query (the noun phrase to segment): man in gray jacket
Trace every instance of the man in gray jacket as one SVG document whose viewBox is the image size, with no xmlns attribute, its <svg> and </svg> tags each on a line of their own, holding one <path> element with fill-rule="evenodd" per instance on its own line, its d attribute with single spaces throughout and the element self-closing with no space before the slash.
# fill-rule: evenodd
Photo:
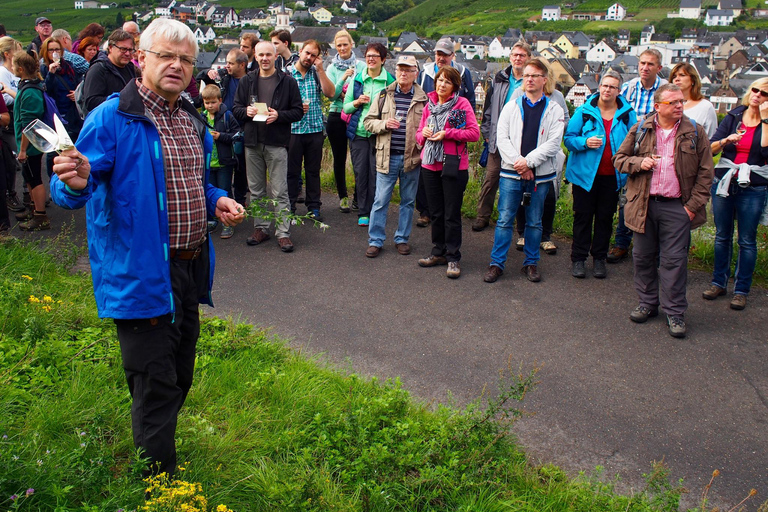
<svg viewBox="0 0 768 512">
<path fill-rule="evenodd" d="M 398 227 L 394 239 L 399 255 L 408 255 L 412 251 L 408 243 L 411 230 L 415 199 L 420 173 L 420 152 L 415 137 L 427 99 L 426 93 L 415 81 L 419 70 L 417 60 L 412 56 L 399 56 L 396 66 L 396 81 L 389 86 L 373 101 L 370 109 L 363 121 L 365 129 L 376 135 L 376 192 L 369 223 L 369 245 L 365 256 L 372 258 L 378 256 L 385 240 L 386 217 L 393 189 L 399 178 L 400 186 L 400 202 Z"/>
<path fill-rule="evenodd" d="M 510 66 L 496 74 L 490 88 L 485 98 L 481 128 L 481 133 L 488 146 L 489 153 L 485 176 L 479 196 L 477 216 L 472 226 L 473 231 L 481 231 L 488 226 L 499 184 L 499 174 L 501 167 L 501 158 L 496 145 L 496 135 L 498 119 L 502 109 L 509 100 L 512 92 L 521 85 L 523 80 L 522 76 L 525 63 L 531 56 L 531 47 L 522 40 L 514 44 L 510 53 Z"/>
</svg>

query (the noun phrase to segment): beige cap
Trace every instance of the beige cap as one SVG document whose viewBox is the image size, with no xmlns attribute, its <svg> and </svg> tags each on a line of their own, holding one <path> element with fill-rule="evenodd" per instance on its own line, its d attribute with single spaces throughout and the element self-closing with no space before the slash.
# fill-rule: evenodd
<svg viewBox="0 0 768 512">
<path fill-rule="evenodd" d="M 397 58 L 396 66 L 406 66 L 419 68 L 418 63 L 414 56 L 410 55 L 402 55 Z"/>
</svg>

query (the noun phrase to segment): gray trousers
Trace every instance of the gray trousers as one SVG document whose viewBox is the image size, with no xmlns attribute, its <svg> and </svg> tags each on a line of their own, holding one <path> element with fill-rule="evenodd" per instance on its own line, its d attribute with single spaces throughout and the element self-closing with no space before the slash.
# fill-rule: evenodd
<svg viewBox="0 0 768 512">
<path fill-rule="evenodd" d="M 645 233 L 635 233 L 633 254 L 634 266 L 634 282 L 640 305 L 650 308 L 661 306 L 661 310 L 669 316 L 683 316 L 687 308 L 686 290 L 687 284 L 687 262 L 690 243 L 690 220 L 680 200 L 658 202 L 649 198 L 645 228 Z M 657 253 L 660 257 L 657 269 Z M 661 288 L 661 296 L 659 296 L 659 284 Z"/>
<path fill-rule="evenodd" d="M 501 163 L 500 152 L 489 152 L 485 176 L 479 196 L 478 203 L 477 219 L 488 222 L 493 212 L 493 207 L 495 199 L 499 186 Z"/>
<path fill-rule="evenodd" d="M 260 143 L 255 147 L 245 147 L 247 177 L 252 203 L 267 196 L 267 183 L 269 183 L 269 197 L 277 201 L 275 213 L 277 217 L 275 237 L 280 238 L 290 236 L 289 228 L 290 222 L 286 216 L 291 213 L 287 180 L 287 151 L 285 147 L 267 145 Z M 268 230 L 272 221 L 256 217 L 254 221 L 254 227 Z M 269 179 L 266 178 L 269 172 Z"/>
</svg>

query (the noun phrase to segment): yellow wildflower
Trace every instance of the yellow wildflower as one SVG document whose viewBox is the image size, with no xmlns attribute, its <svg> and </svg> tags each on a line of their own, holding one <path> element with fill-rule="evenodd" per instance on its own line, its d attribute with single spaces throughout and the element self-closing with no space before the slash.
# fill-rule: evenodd
<svg viewBox="0 0 768 512">
<path fill-rule="evenodd" d="M 33 295 L 30 295 L 28 301 L 28 302 L 33 303 L 40 303 L 40 299 Z"/>
<path fill-rule="evenodd" d="M 54 302 L 53 301 L 52 297 L 48 295 L 44 295 L 43 300 L 43 302 L 50 303 Z"/>
<path fill-rule="evenodd" d="M 28 275 L 22 275 L 21 277 L 30 281 L 31 281 L 34 279 Z"/>
<path fill-rule="evenodd" d="M 50 306 L 46 305 L 41 308 L 46 312 L 51 312 L 52 310 L 52 308 Z"/>
</svg>

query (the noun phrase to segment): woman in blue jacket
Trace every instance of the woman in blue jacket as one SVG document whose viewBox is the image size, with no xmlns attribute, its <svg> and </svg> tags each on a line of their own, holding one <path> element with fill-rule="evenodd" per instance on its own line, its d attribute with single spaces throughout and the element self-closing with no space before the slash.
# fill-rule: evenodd
<svg viewBox="0 0 768 512">
<path fill-rule="evenodd" d="M 569 122 L 563 141 L 570 152 L 565 176 L 573 185 L 573 206 L 574 212 L 572 254 L 572 276 L 583 279 L 586 275 L 585 262 L 590 253 L 593 258 L 593 275 L 597 278 L 605 278 L 607 274 L 606 263 L 612 229 L 613 218 L 617 205 L 619 191 L 626 181 L 626 176 L 619 174 L 612 162 L 612 158 L 631 128 L 637 121 L 636 113 L 631 106 L 620 94 L 621 76 L 613 71 L 608 71 L 602 78 L 598 92 L 588 97 L 584 105 L 575 111 Z"/>
</svg>

